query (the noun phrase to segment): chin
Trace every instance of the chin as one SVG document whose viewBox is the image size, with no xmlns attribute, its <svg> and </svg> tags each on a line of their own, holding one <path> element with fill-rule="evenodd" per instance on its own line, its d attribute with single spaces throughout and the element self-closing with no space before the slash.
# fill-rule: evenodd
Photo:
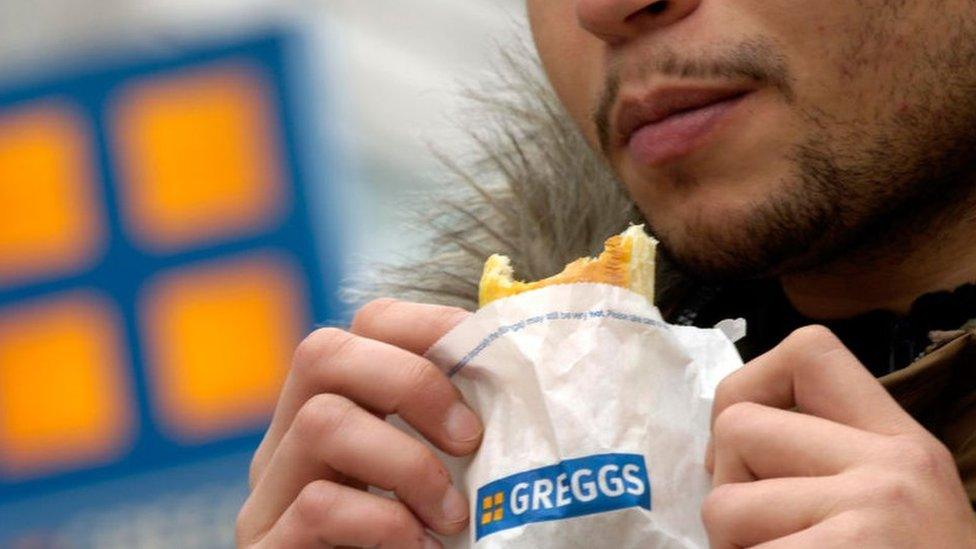
<svg viewBox="0 0 976 549">
<path fill-rule="evenodd" d="M 710 283 L 721 283 L 760 277 L 768 273 L 768 269 L 752 260 L 756 256 L 755 251 L 745 249 L 740 245 L 730 245 L 722 234 L 709 231 L 682 232 L 679 237 L 666 230 L 654 229 L 664 251 L 673 264 L 683 273 L 701 282 Z"/>
<path fill-rule="evenodd" d="M 736 201 L 730 204 L 712 197 L 712 199 L 668 212 L 647 211 L 645 215 L 651 228 L 672 261 L 682 272 L 702 282 L 717 283 L 768 277 L 780 274 L 807 247 L 799 241 L 806 240 L 809 235 L 799 235 L 770 216 L 763 209 Z"/>
<path fill-rule="evenodd" d="M 742 150 L 736 157 L 726 151 L 697 159 L 697 163 L 686 163 L 640 177 L 632 177 L 628 186 L 649 225 L 677 266 L 687 274 L 703 281 L 718 282 L 777 276 L 819 256 L 817 250 L 830 244 L 826 229 L 833 223 L 833 203 L 798 173 L 798 167 L 780 152 L 772 153 L 772 146 L 764 151 Z"/>
</svg>

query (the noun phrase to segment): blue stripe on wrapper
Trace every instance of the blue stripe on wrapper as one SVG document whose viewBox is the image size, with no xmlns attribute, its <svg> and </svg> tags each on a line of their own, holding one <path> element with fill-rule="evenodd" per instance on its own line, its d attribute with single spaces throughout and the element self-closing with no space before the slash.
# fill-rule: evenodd
<svg viewBox="0 0 976 549">
<path fill-rule="evenodd" d="M 644 457 L 636 454 L 603 454 L 563 461 L 558 464 L 518 473 L 486 484 L 477 490 L 477 512 L 474 517 L 477 541 L 492 534 L 531 523 L 560 520 L 635 507 L 651 510 L 651 488 Z"/>
</svg>

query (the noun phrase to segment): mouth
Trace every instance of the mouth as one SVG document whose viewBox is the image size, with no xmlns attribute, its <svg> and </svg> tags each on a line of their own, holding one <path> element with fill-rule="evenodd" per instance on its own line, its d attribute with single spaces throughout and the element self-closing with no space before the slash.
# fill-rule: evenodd
<svg viewBox="0 0 976 549">
<path fill-rule="evenodd" d="M 632 158 L 642 165 L 659 166 L 691 153 L 699 147 L 720 121 L 755 90 L 738 88 L 675 88 L 658 88 L 641 97 L 626 97 L 622 100 L 615 120 L 619 147 L 625 147 Z"/>
</svg>

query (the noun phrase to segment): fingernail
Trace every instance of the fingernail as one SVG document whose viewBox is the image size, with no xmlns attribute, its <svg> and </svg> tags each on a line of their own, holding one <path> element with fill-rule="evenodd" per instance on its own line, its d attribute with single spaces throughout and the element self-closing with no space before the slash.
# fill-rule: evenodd
<svg viewBox="0 0 976 549">
<path fill-rule="evenodd" d="M 442 501 L 442 515 L 447 522 L 454 524 L 461 522 L 467 519 L 468 511 L 468 506 L 465 498 L 455 487 L 449 486 Z"/>
<path fill-rule="evenodd" d="M 477 439 L 481 436 L 482 430 L 481 422 L 478 418 L 467 406 L 460 402 L 455 402 L 449 409 L 446 417 L 445 426 L 448 436 L 458 442 L 470 442 Z"/>
<path fill-rule="evenodd" d="M 442 549 L 442 544 L 437 540 L 430 535 L 426 535 L 423 542 L 423 549 Z"/>
</svg>

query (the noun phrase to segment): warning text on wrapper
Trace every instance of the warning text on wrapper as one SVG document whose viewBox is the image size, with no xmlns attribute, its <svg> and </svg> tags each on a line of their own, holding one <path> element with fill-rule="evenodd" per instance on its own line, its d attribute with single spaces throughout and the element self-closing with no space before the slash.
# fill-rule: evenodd
<svg viewBox="0 0 976 549">
<path fill-rule="evenodd" d="M 491 482 L 479 488 L 477 494 L 477 512 L 474 517 L 477 540 L 495 533 L 531 523 L 560 520 L 635 507 L 651 510 L 651 488 L 644 456 L 632 454 L 603 454 L 563 461 L 558 464 L 522 472 Z"/>
</svg>

